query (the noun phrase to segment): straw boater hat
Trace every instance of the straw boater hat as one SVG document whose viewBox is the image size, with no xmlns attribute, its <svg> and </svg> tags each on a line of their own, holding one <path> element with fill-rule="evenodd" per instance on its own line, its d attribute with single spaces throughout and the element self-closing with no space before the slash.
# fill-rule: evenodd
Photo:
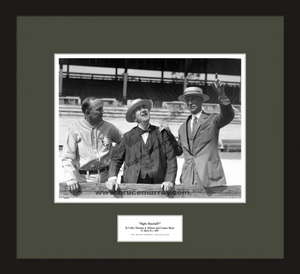
<svg viewBox="0 0 300 274">
<path fill-rule="evenodd" d="M 185 89 L 183 95 L 182 95 L 177 98 L 181 101 L 186 102 L 186 96 L 199 96 L 203 98 L 203 102 L 205 102 L 209 100 L 209 96 L 203 93 L 202 89 L 198 87 L 189 87 Z"/>
<path fill-rule="evenodd" d="M 137 108 L 142 105 L 146 105 L 149 110 L 150 111 L 153 105 L 153 104 L 151 100 L 143 99 L 135 99 L 128 105 L 128 109 L 126 115 L 126 120 L 129 122 L 134 122 L 134 117 L 133 119 L 132 115 L 136 109 Z"/>
</svg>

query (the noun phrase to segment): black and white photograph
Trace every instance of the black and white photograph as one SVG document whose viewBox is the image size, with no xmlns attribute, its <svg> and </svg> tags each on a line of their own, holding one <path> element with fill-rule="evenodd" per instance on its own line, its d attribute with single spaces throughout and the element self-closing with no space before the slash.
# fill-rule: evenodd
<svg viewBox="0 0 300 274">
<path fill-rule="evenodd" d="M 54 57 L 55 69 L 54 73 L 55 123 L 55 180 L 54 185 L 55 203 L 246 203 L 245 154 L 245 118 L 246 54 L 64 54 L 56 53 Z"/>
</svg>

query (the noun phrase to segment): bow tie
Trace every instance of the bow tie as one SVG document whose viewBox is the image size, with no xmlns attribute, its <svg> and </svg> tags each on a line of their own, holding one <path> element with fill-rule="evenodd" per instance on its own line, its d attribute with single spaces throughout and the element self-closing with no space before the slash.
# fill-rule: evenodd
<svg viewBox="0 0 300 274">
<path fill-rule="evenodd" d="M 148 129 L 144 130 L 140 128 L 139 127 L 139 132 L 141 135 L 147 132 L 150 132 L 150 126 Z"/>
</svg>

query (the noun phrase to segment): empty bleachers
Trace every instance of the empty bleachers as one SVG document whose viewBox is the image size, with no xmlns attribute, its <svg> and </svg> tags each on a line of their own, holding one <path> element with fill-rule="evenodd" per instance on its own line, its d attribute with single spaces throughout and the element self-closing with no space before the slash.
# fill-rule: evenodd
<svg viewBox="0 0 300 274">
<path fill-rule="evenodd" d="M 64 78 L 63 81 L 62 96 L 78 96 L 82 100 L 87 97 L 92 96 L 96 96 L 104 98 L 115 98 L 118 100 L 122 100 L 123 82 L 119 81 L 111 80 L 110 81 L 106 80 L 100 80 L 82 79 Z"/>
<path fill-rule="evenodd" d="M 240 104 L 240 87 L 238 87 L 226 86 L 225 89 L 226 96 L 230 99 L 232 104 Z M 206 94 L 210 97 L 208 101 L 205 103 L 212 103 L 210 104 L 218 103 L 218 96 L 211 85 L 207 85 L 206 87 L 203 85 L 198 85 L 203 91 Z M 189 84 L 188 86 L 190 86 Z"/>
<path fill-rule="evenodd" d="M 123 101 L 123 81 L 114 79 L 108 80 L 82 79 L 70 78 L 63 78 L 62 92 L 61 96 L 78 96 L 82 100 L 87 97 L 92 96 L 96 96 L 104 98 L 115 98 L 119 101 Z M 127 99 L 132 100 L 136 98 L 144 98 L 153 100 L 155 102 L 160 102 L 160 106 L 163 101 L 178 101 L 178 97 L 183 93 L 183 83 L 174 83 L 170 82 L 164 83 L 139 82 L 127 81 Z M 225 90 L 227 97 L 231 99 L 232 104 L 240 104 L 240 87 L 233 87 L 227 86 Z M 210 85 L 205 86 L 203 85 L 198 85 L 210 98 L 206 103 L 218 103 L 218 96 Z"/>
</svg>

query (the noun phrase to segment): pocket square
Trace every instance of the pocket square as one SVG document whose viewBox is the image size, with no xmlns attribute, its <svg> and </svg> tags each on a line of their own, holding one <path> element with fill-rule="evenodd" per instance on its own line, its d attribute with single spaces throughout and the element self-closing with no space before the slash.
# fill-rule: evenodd
<svg viewBox="0 0 300 274">
<path fill-rule="evenodd" d="M 211 126 L 209 126 L 205 128 L 200 131 L 201 134 L 203 131 L 209 130 L 207 129 L 211 128 Z"/>
</svg>

